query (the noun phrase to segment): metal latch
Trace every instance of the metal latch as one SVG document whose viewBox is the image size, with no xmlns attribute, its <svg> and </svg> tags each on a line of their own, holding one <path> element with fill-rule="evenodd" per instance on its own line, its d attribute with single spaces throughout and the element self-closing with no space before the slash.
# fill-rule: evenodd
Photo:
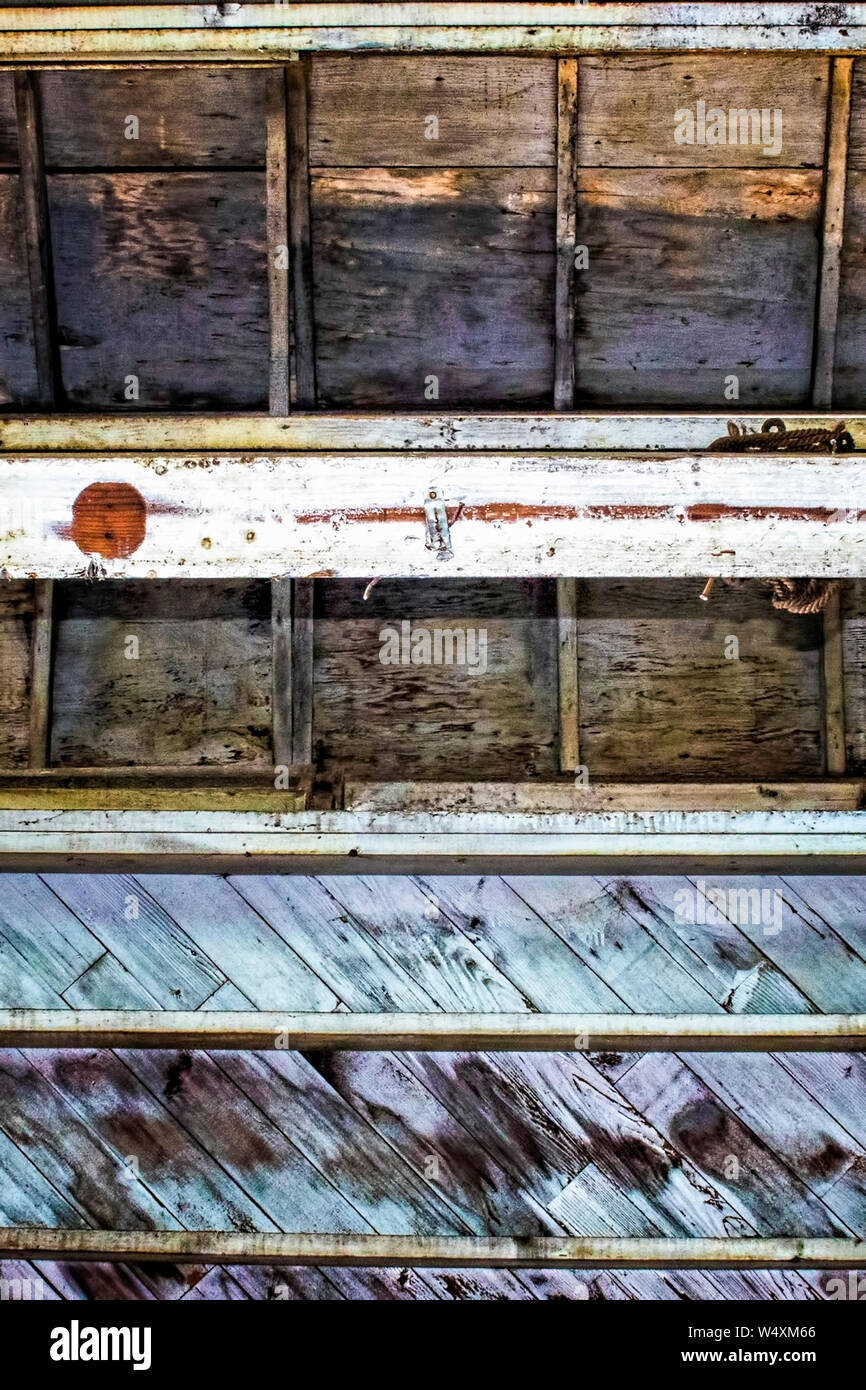
<svg viewBox="0 0 866 1390">
<path fill-rule="evenodd" d="M 447 560 L 453 557 L 450 531 L 445 503 L 436 489 L 430 489 L 424 503 L 427 531 L 426 549 L 436 551 L 438 560 Z"/>
</svg>

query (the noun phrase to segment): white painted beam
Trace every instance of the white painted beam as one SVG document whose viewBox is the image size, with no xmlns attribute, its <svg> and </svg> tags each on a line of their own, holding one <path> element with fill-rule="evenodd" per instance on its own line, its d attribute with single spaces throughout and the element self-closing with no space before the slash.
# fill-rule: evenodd
<svg viewBox="0 0 866 1390">
<path fill-rule="evenodd" d="M 80 576 L 94 559 L 111 577 L 440 577 L 446 569 L 427 543 L 424 501 L 434 487 L 449 511 L 453 557 L 446 563 L 448 576 L 698 577 L 703 576 L 866 576 L 866 467 L 858 456 L 731 455 L 628 456 L 596 453 L 393 452 L 387 454 L 339 453 L 227 454 L 3 455 L 0 460 L 0 566 L 11 578 Z"/>
<path fill-rule="evenodd" d="M 469 3 L 337 4 L 244 4 L 234 10 L 218 5 L 144 5 L 28 7 L 0 9 L 1 58 L 28 64 L 96 61 L 213 60 L 236 58 L 281 60 L 303 51 L 482 52 L 486 51 L 574 53 L 656 51 L 743 51 L 853 53 L 866 49 L 866 12 L 863 5 L 761 4 L 499 4 Z"/>
</svg>

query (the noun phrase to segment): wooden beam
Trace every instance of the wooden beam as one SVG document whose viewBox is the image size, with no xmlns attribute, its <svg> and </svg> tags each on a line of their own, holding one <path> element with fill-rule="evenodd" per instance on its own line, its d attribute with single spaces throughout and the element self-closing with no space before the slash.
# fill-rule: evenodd
<svg viewBox="0 0 866 1390">
<path fill-rule="evenodd" d="M 194 468 L 189 454 L 9 455 L 0 456 L 0 536 L 0 563 L 12 578 L 81 576 L 92 558 L 75 543 L 74 506 L 84 488 L 106 482 L 130 511 L 130 553 L 116 556 L 124 509 L 112 503 L 103 563 L 113 577 L 297 577 L 439 576 L 436 554 L 428 548 L 424 502 L 433 486 L 460 516 L 452 527 L 451 574 L 478 577 L 672 577 L 808 575 L 850 577 L 866 576 L 866 498 L 863 461 L 856 456 L 777 456 L 723 455 L 629 456 L 603 454 L 394 452 L 385 454 L 335 453 L 200 455 Z M 39 498 L 39 523 L 21 524 Z M 95 534 L 91 507 L 88 546 Z"/>
<path fill-rule="evenodd" d="M 576 814 L 609 811 L 780 811 L 859 810 L 866 805 L 866 782 L 860 778 L 793 783 L 595 783 L 585 786 L 567 782 L 346 782 L 344 798 L 345 810 L 417 813 L 515 812 L 545 814 Z"/>
<path fill-rule="evenodd" d="M 52 580 L 37 579 L 34 584 L 34 613 L 31 637 L 29 734 L 29 764 L 32 769 L 45 768 L 50 761 L 51 721 L 54 640 L 53 604 L 54 585 Z"/>
<path fill-rule="evenodd" d="M 154 414 L 78 415 L 0 415 L 0 453 L 109 453 L 125 450 L 148 452 L 194 451 L 267 453 L 281 450 L 353 452 L 390 451 L 537 451 L 545 449 L 575 451 L 700 451 L 726 433 L 729 418 L 748 433 L 760 431 L 767 413 L 608 412 L 596 413 L 380 413 L 293 413 L 288 419 L 241 413 L 201 415 Z M 841 417 L 825 413 L 787 413 L 779 414 L 788 430 L 833 427 Z M 866 414 L 843 413 L 858 450 L 866 453 Z"/>
<path fill-rule="evenodd" d="M 288 209 L 288 171 L 286 85 L 284 69 L 278 68 L 268 74 L 267 85 L 266 142 L 266 232 L 268 256 L 269 315 L 270 331 L 269 360 L 269 408 L 272 415 L 283 417 L 289 414 L 290 402 L 289 382 L 290 378 L 290 243 Z"/>
<path fill-rule="evenodd" d="M 292 761 L 299 764 L 312 764 L 314 648 L 314 580 L 294 580 L 293 589 L 292 657 Z"/>
<path fill-rule="evenodd" d="M 271 619 L 272 725 L 273 760 L 275 767 L 286 766 L 292 763 L 293 636 L 292 613 L 292 581 L 288 579 L 271 580 Z"/>
<path fill-rule="evenodd" d="M 175 1049 L 200 1047 L 212 1050 L 533 1051 L 708 1051 L 847 1051 L 866 1048 L 866 1015 L 688 1014 L 683 1015 L 498 1013 L 283 1013 L 275 1011 L 72 1010 L 0 1009 L 0 1047 L 121 1048 Z"/>
<path fill-rule="evenodd" d="M 577 581 L 573 579 L 557 578 L 557 628 L 559 765 L 562 772 L 574 772 L 579 764 L 579 695 Z"/>
<path fill-rule="evenodd" d="M 557 178 L 556 233 L 555 339 L 554 406 L 557 411 L 574 409 L 575 373 L 575 264 L 577 208 L 578 61 L 567 57 L 557 62 Z"/>
<path fill-rule="evenodd" d="M 832 63 L 829 107 L 822 232 L 822 253 L 817 308 L 812 403 L 817 409 L 829 409 L 832 403 L 840 277 L 843 240 L 853 62 L 852 58 L 835 58 Z"/>
<path fill-rule="evenodd" d="M 68 1261 L 140 1262 L 344 1266 L 369 1267 L 637 1269 L 850 1269 L 866 1267 L 866 1242 L 853 1237 L 667 1238 L 550 1237 L 546 1236 L 497 1237 L 199 1231 L 97 1231 L 77 1229 L 60 1230 L 36 1226 L 0 1229 L 0 1257 Z"/>
<path fill-rule="evenodd" d="M 866 814 L 861 811 L 665 811 L 663 802 L 658 811 L 555 813 L 318 811 L 284 812 L 129 810 L 0 810 L 0 870 L 165 873 L 495 873 L 656 874 L 855 873 L 866 872 Z"/>
<path fill-rule="evenodd" d="M 298 51 L 503 52 L 755 51 L 853 53 L 866 50 L 866 30 L 860 5 L 784 4 L 518 4 L 464 3 L 378 4 L 374 15 L 367 4 L 245 4 L 235 13 L 209 5 L 132 5 L 32 7 L 0 9 L 0 49 L 6 62 L 206 60 L 235 57 L 284 59 Z"/>
<path fill-rule="evenodd" d="M 824 722 L 825 770 L 829 776 L 844 776 L 846 768 L 846 737 L 844 659 L 841 594 L 837 591 L 830 599 L 822 614 L 823 643 L 822 648 L 822 703 Z"/>
<path fill-rule="evenodd" d="M 31 315 L 39 407 L 51 410 L 62 397 L 52 260 L 50 226 L 39 95 L 36 75 L 31 72 L 16 72 L 14 82 L 20 174 L 31 307 Z M 53 582 L 49 579 L 36 579 L 34 587 L 34 615 L 31 634 L 29 738 L 29 763 L 32 768 L 44 767 L 50 760 L 51 698 L 53 658 Z"/>
<path fill-rule="evenodd" d="M 309 162 L 309 60 L 299 60 L 287 65 L 289 143 L 289 204 L 294 355 L 295 363 L 295 407 L 304 410 L 313 410 L 317 403 L 313 292 L 313 270 Z"/>
</svg>

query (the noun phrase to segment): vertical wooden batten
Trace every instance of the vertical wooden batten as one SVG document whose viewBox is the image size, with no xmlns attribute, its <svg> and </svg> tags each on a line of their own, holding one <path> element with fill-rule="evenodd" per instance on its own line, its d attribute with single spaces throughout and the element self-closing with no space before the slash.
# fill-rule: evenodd
<svg viewBox="0 0 866 1390">
<path fill-rule="evenodd" d="M 818 289 L 812 393 L 812 404 L 819 409 L 830 409 L 832 405 L 834 367 L 844 219 L 853 62 L 852 58 L 834 58 L 831 63 L 831 74 L 826 147 L 820 279 Z"/>
<path fill-rule="evenodd" d="M 285 70 L 281 67 L 268 74 L 267 89 L 266 173 L 266 215 L 270 327 L 269 348 L 269 409 L 271 416 L 286 417 L 290 410 L 290 244 L 288 209 L 288 165 L 286 87 Z M 287 766 L 292 760 L 292 580 L 275 578 L 271 583 L 271 611 L 272 737 L 274 766 Z"/>
<path fill-rule="evenodd" d="M 14 85 L 21 185 L 39 407 L 49 411 L 58 405 L 62 397 L 47 188 L 38 83 L 35 72 L 16 72 Z M 51 691 L 54 637 L 53 622 L 53 580 L 43 579 L 35 581 L 30 671 L 29 761 L 31 768 L 44 768 L 50 760 Z"/>
<path fill-rule="evenodd" d="M 286 68 L 287 90 L 289 231 L 292 275 L 292 336 L 294 352 L 294 405 L 297 410 L 314 410 L 317 403 L 313 291 L 313 270 L 309 160 L 309 59 L 303 58 L 292 62 Z M 298 579 L 293 582 L 291 652 L 292 761 L 306 765 L 312 761 L 314 643 L 313 638 L 315 588 L 313 579 Z"/>
<path fill-rule="evenodd" d="M 555 339 L 554 409 L 572 411 L 575 404 L 575 310 L 577 198 L 578 59 L 562 58 L 557 61 L 557 150 Z M 573 773 L 579 762 L 579 702 L 577 607 L 577 581 L 570 578 L 558 578 L 557 584 L 558 722 L 560 771 Z"/>
<path fill-rule="evenodd" d="M 853 68 L 853 58 L 837 57 L 832 59 L 826 149 L 820 280 L 818 290 L 812 393 L 812 404 L 819 409 L 832 408 L 841 264 L 843 240 Z M 842 611 L 840 595 L 835 593 L 823 613 L 822 683 L 824 714 L 824 760 L 827 775 L 844 775 L 846 768 L 846 748 Z"/>
</svg>

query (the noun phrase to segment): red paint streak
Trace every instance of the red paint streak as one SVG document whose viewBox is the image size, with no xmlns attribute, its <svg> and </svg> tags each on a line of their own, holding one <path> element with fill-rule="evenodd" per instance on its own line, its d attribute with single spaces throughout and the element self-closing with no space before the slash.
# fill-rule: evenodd
<svg viewBox="0 0 866 1390">
<path fill-rule="evenodd" d="M 487 522 L 512 523 L 523 521 L 595 519 L 628 520 L 683 519 L 699 523 L 725 519 L 744 520 L 766 520 L 773 519 L 825 523 L 839 517 L 841 510 L 827 507 L 735 506 L 719 503 L 705 503 L 679 508 L 665 504 L 630 505 L 626 504 L 551 505 L 503 502 L 480 504 L 462 504 L 459 519 Z M 299 512 L 294 520 L 301 525 L 333 522 L 342 519 L 355 523 L 425 523 L 424 509 L 410 507 L 378 508 L 335 507 L 329 511 Z M 866 510 L 855 514 L 858 521 L 866 520 Z"/>
<path fill-rule="evenodd" d="M 83 553 L 114 559 L 127 557 L 136 551 L 145 539 L 147 508 L 144 498 L 134 487 L 125 483 L 95 483 L 84 489 L 74 501 L 71 525 L 63 530 Z"/>
</svg>

